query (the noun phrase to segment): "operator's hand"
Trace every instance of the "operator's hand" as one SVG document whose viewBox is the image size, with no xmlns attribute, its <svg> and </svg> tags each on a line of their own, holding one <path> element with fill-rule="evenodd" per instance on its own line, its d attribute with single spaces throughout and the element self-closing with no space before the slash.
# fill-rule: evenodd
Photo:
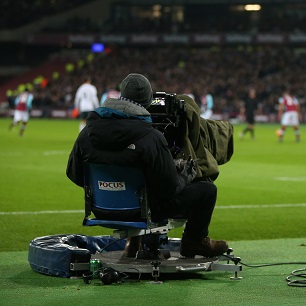
<svg viewBox="0 0 306 306">
<path fill-rule="evenodd" d="M 194 178 L 195 178 L 197 174 L 195 161 L 192 158 L 191 160 L 191 156 L 189 156 L 188 160 L 185 161 L 185 164 L 183 169 L 180 174 L 186 177 L 187 184 L 188 183 L 192 182 Z"/>
<path fill-rule="evenodd" d="M 174 163 L 176 167 L 178 173 L 181 173 L 184 168 L 187 161 L 183 159 L 174 159 Z"/>
</svg>

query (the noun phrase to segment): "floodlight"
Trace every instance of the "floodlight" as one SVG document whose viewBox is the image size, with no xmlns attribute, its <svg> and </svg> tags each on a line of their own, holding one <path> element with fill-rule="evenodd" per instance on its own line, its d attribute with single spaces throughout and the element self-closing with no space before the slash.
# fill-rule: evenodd
<svg viewBox="0 0 306 306">
<path fill-rule="evenodd" d="M 258 4 L 247 4 L 249 5 L 245 5 L 245 10 L 248 11 L 257 11 L 261 10 L 261 6 Z"/>
</svg>

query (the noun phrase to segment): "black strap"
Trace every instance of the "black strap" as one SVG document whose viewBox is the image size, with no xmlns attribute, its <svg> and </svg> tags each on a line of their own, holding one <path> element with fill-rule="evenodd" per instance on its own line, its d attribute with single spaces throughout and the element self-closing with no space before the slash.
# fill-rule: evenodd
<svg viewBox="0 0 306 306">
<path fill-rule="evenodd" d="M 86 223 L 86 221 L 91 214 L 92 209 L 92 193 L 90 188 L 88 187 L 90 186 L 84 186 L 85 196 L 85 215 L 83 223 L 84 226 Z"/>
</svg>

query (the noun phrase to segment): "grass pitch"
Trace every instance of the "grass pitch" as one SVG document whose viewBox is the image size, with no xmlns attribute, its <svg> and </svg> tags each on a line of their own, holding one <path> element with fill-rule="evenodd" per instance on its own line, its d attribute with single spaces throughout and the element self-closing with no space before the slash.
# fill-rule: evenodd
<svg viewBox="0 0 306 306">
<path fill-rule="evenodd" d="M 83 211 L 84 206 L 82 189 L 76 186 L 66 177 L 65 173 L 68 156 L 78 133 L 79 121 L 63 120 L 49 120 L 31 119 L 23 137 L 18 136 L 18 127 L 11 131 L 7 130 L 11 119 L 0 119 L 0 137 L 1 141 L 0 152 L 0 219 L 2 226 L 2 235 L 0 251 L 26 251 L 31 240 L 36 237 L 55 234 L 77 234 L 92 235 L 109 234 L 110 230 L 99 228 L 90 228 L 82 227 Z M 225 239 L 229 241 L 305 237 L 306 229 L 306 165 L 305 161 L 306 145 L 306 126 L 301 126 L 301 142 L 296 144 L 292 128 L 287 130 L 283 143 L 278 143 L 276 133 L 278 125 L 256 124 L 256 140 L 251 140 L 247 134 L 242 141 L 238 136 L 244 125 L 235 125 L 235 151 L 231 161 L 221 166 L 219 178 L 215 182 L 218 188 L 218 200 L 210 228 L 210 237 L 217 239 Z M 170 231 L 171 237 L 180 237 L 182 229 Z"/>
</svg>

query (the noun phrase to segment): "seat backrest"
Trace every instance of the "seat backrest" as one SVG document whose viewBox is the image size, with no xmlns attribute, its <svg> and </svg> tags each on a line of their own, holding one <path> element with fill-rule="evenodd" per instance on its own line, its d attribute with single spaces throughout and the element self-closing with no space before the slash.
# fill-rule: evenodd
<svg viewBox="0 0 306 306">
<path fill-rule="evenodd" d="M 141 169 L 137 168 L 102 164 L 85 163 L 84 168 L 85 173 L 84 177 L 85 203 L 85 217 L 83 223 L 84 226 L 95 226 L 97 225 L 125 232 L 123 237 L 123 232 L 119 232 L 120 238 L 129 237 L 154 233 L 159 234 L 165 234 L 171 229 L 178 226 L 182 226 L 181 221 L 179 224 L 172 221 L 167 223 L 159 224 L 152 223 L 148 206 L 146 185 L 145 178 Z M 88 218 L 92 211 L 96 218 Z"/>
<path fill-rule="evenodd" d="M 137 168 L 102 164 L 85 163 L 85 195 L 90 197 L 91 205 L 91 209 L 97 217 L 97 214 L 101 213 L 101 217 L 97 218 L 108 219 L 129 220 L 129 218 L 134 219 L 137 214 L 140 218 L 145 192 L 145 178 L 141 169 Z"/>
</svg>

